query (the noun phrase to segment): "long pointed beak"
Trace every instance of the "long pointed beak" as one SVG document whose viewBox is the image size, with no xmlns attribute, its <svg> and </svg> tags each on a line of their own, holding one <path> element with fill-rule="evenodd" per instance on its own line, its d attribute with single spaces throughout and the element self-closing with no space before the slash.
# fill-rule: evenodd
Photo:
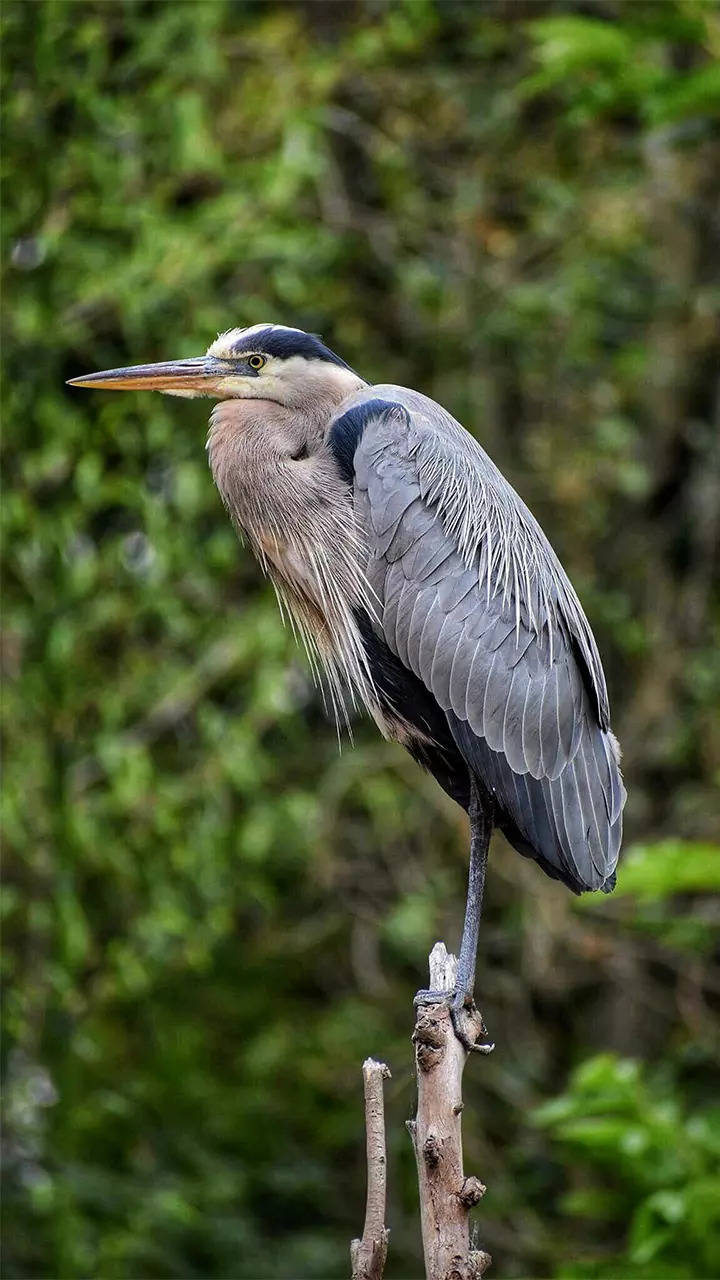
<svg viewBox="0 0 720 1280">
<path fill-rule="evenodd" d="M 127 367 L 93 373 L 70 379 L 67 385 L 112 390 L 149 390 L 200 395 L 212 395 L 217 387 L 218 380 L 231 373 L 228 365 L 212 357 L 203 357 Z"/>
</svg>

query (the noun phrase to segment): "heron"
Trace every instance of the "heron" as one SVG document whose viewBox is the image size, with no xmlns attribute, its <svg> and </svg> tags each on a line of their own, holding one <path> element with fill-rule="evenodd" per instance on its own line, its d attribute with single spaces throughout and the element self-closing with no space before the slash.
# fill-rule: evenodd
<svg viewBox="0 0 720 1280">
<path fill-rule="evenodd" d="M 338 720 L 347 719 L 354 704 L 368 711 L 385 737 L 400 743 L 470 817 L 468 890 L 455 989 L 450 994 L 419 990 L 415 1003 L 448 1002 L 455 1032 L 468 1051 L 492 1048 L 467 1030 L 466 1010 L 473 1010 L 478 936 L 491 831 L 497 826 L 514 848 L 574 892 L 610 891 L 615 883 L 625 798 L 618 743 L 611 730 L 607 687 L 597 645 L 576 593 L 540 525 L 476 439 L 440 405 L 413 388 L 367 382 L 315 334 L 269 322 L 223 332 L 201 357 L 101 371 L 69 380 L 72 386 L 116 390 L 153 390 L 177 396 L 214 398 L 206 444 L 212 476 L 231 520 L 249 543 L 323 678 Z"/>
</svg>

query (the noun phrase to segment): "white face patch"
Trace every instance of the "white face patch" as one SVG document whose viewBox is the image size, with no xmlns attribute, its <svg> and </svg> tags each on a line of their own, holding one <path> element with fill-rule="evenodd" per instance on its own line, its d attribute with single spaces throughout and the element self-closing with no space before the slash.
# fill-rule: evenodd
<svg viewBox="0 0 720 1280">
<path fill-rule="evenodd" d="M 268 336 L 287 335 L 290 349 L 295 335 L 308 339 L 303 330 L 287 326 L 273 325 L 266 322 L 246 328 L 231 329 L 220 335 L 209 347 L 207 355 L 212 358 L 238 364 L 254 353 L 265 356 L 265 363 L 257 373 L 224 372 L 206 382 L 204 394 L 225 398 L 268 400 L 289 408 L 325 403 L 331 405 L 338 404 L 349 394 L 363 385 L 362 380 L 345 366 L 315 355 L 271 355 L 266 349 Z M 255 334 L 259 335 L 255 353 L 251 342 Z M 236 352 L 239 344 L 243 351 Z"/>
</svg>

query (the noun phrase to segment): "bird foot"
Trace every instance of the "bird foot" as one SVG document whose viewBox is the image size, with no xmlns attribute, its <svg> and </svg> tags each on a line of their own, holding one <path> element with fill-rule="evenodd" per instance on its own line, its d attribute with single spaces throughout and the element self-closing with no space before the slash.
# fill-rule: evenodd
<svg viewBox="0 0 720 1280">
<path fill-rule="evenodd" d="M 478 1043 L 478 1038 L 488 1034 L 481 1014 L 475 1004 L 472 994 L 461 992 L 421 989 L 416 994 L 413 1002 L 415 1007 L 440 1004 L 448 1007 L 455 1035 L 467 1052 L 490 1054 L 494 1049 L 494 1043 Z M 468 1034 L 468 1026 L 472 1034 Z"/>
</svg>

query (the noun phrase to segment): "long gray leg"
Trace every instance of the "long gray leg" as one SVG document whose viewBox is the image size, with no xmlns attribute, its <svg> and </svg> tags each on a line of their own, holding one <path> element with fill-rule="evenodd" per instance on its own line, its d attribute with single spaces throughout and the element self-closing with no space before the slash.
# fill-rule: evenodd
<svg viewBox="0 0 720 1280">
<path fill-rule="evenodd" d="M 463 1029 L 460 1019 L 463 1008 L 472 1006 L 479 930 L 486 869 L 492 825 L 492 814 L 484 803 L 472 776 L 469 812 L 471 836 L 467 901 L 458 968 L 457 982 L 450 1006 L 451 1017 L 456 1034 L 467 1049 L 487 1053 L 491 1051 L 494 1046 L 471 1043 Z M 449 995 L 445 993 L 422 990 L 415 995 L 415 1004 L 427 1004 L 447 1001 Z"/>
<path fill-rule="evenodd" d="M 469 814 L 471 835 L 467 900 L 462 939 L 458 964 L 457 985 L 453 1005 L 456 1010 L 472 1000 L 474 985 L 480 920 L 481 916 L 486 869 L 492 825 L 491 815 L 486 809 L 476 787 L 475 781 L 471 779 L 471 788 Z"/>
</svg>

